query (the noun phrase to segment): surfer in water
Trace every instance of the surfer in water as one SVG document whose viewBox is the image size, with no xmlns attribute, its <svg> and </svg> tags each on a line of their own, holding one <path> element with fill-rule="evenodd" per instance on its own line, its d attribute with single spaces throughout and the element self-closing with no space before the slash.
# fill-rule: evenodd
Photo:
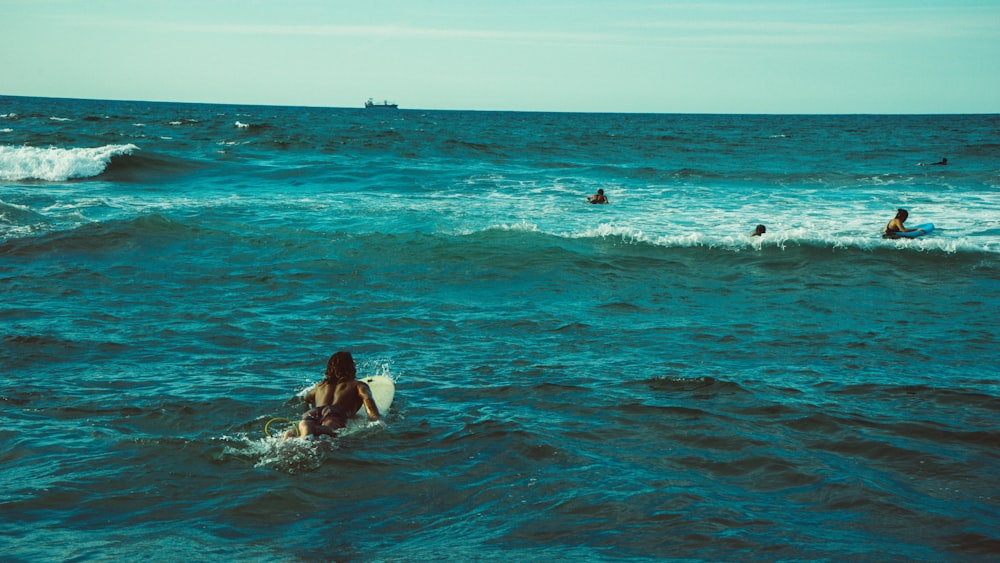
<svg viewBox="0 0 1000 563">
<path fill-rule="evenodd" d="M 304 397 L 304 402 L 315 407 L 306 412 L 299 424 L 299 435 L 303 437 L 324 435 L 335 436 L 337 430 L 346 426 L 348 420 L 364 406 L 370 421 L 380 421 L 380 414 L 367 384 L 356 380 L 356 367 L 352 355 L 346 351 L 339 351 L 331 356 L 328 361 L 324 379 L 310 390 Z M 285 434 L 286 439 L 296 436 L 295 429 L 290 429 Z"/>
<path fill-rule="evenodd" d="M 603 189 L 598 189 L 597 193 L 594 195 L 587 196 L 587 200 L 592 204 L 608 204 L 609 202 L 608 198 L 605 195 Z"/>
<path fill-rule="evenodd" d="M 760 236 L 766 233 L 766 229 L 765 225 L 761 224 L 759 224 L 755 229 L 755 231 L 750 235 L 751 237 Z"/>
<path fill-rule="evenodd" d="M 897 233 L 904 232 L 909 232 L 920 231 L 920 229 L 915 229 L 905 228 L 904 223 L 908 217 L 908 211 L 904 209 L 898 209 L 896 215 L 886 226 L 883 233 L 883 238 L 892 239 L 900 238 Z"/>
</svg>

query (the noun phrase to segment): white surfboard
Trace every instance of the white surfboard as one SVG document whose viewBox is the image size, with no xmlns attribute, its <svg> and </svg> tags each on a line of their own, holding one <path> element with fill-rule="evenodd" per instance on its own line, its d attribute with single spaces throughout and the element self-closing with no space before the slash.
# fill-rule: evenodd
<svg viewBox="0 0 1000 563">
<path fill-rule="evenodd" d="M 385 416 L 389 410 L 394 399 L 395 387 L 393 380 L 389 377 L 384 375 L 379 375 L 359 379 L 368 385 L 375 403 L 379 411 L 380 415 Z M 366 419 L 367 415 L 364 411 L 363 405 L 356 414 L 360 418 Z"/>
</svg>

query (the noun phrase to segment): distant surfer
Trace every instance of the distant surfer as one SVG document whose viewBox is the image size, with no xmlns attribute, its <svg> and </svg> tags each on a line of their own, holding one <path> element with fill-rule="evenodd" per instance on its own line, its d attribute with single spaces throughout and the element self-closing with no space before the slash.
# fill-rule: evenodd
<svg viewBox="0 0 1000 563">
<path fill-rule="evenodd" d="M 921 166 L 926 165 L 935 166 L 944 165 L 948 165 L 948 159 L 946 158 L 942 158 L 942 160 L 938 162 L 930 163 L 920 163 Z"/>
<path fill-rule="evenodd" d="M 883 233 L 883 238 L 890 239 L 895 239 L 900 238 L 898 233 L 903 232 L 910 232 L 919 231 L 924 232 L 920 229 L 915 229 L 905 228 L 904 223 L 908 217 L 908 211 L 900 208 L 894 218 L 886 226 Z"/>
<path fill-rule="evenodd" d="M 750 235 L 751 237 L 760 236 L 766 233 L 766 229 L 765 225 L 761 224 L 757 225 L 754 232 Z"/>
<path fill-rule="evenodd" d="M 306 403 L 314 406 L 303 417 L 299 424 L 299 435 L 305 437 L 311 435 L 316 436 L 323 435 L 336 436 L 336 430 L 346 426 L 348 420 L 364 406 L 370 421 L 380 421 L 380 414 L 367 384 L 356 380 L 356 365 L 350 352 L 339 351 L 329 358 L 323 381 L 314 386 L 303 398 Z M 290 429 L 285 434 L 285 438 L 296 437 L 295 429 Z"/>
<path fill-rule="evenodd" d="M 592 204 L 607 204 L 609 203 L 608 199 L 605 195 L 603 189 L 598 189 L 597 193 L 594 195 L 587 196 L 587 200 Z"/>
</svg>

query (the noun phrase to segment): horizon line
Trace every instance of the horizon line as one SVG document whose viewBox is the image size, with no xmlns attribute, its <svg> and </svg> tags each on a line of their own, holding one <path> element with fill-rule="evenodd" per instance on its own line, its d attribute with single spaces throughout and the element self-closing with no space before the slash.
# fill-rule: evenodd
<svg viewBox="0 0 1000 563">
<path fill-rule="evenodd" d="M 373 111 L 384 113 L 407 111 L 510 113 L 610 114 L 635 115 L 732 115 L 777 116 L 950 116 L 978 116 L 1000 115 L 1000 111 L 970 112 L 957 112 L 953 111 L 908 113 L 904 112 L 873 112 L 861 111 L 839 112 L 751 112 L 725 111 L 632 111 L 610 110 L 591 111 L 585 110 L 505 109 L 434 108 L 405 107 L 401 105 L 395 109 L 367 110 L 363 101 L 357 106 L 348 106 L 247 102 L 189 101 L 116 98 L 94 98 L 66 96 L 43 96 L 0 93 L 0 98 L 21 98 L 107 102 L 193 105 L 244 106 L 286 108 L 308 108 Z"/>
</svg>

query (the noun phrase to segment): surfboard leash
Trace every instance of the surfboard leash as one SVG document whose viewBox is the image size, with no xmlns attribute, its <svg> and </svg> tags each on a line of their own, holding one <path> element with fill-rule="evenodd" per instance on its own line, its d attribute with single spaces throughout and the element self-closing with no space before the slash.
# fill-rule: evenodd
<svg viewBox="0 0 1000 563">
<path fill-rule="evenodd" d="M 287 422 L 294 429 L 296 437 L 300 436 L 299 435 L 299 430 L 298 425 L 289 419 L 279 417 L 275 417 L 267 421 L 264 428 L 265 434 L 269 437 L 273 437 L 269 429 L 270 425 L 274 422 L 279 421 Z"/>
</svg>

